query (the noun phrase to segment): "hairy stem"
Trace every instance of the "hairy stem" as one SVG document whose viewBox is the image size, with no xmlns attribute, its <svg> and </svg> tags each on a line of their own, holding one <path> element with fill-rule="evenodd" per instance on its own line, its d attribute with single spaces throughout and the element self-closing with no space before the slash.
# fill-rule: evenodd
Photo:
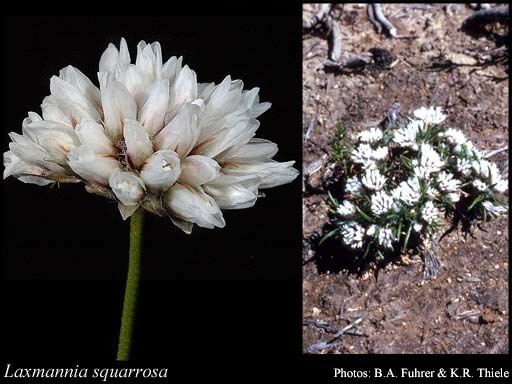
<svg viewBox="0 0 512 384">
<path fill-rule="evenodd" d="M 127 361 L 129 358 L 135 319 L 140 273 L 140 266 L 143 224 L 143 210 L 139 208 L 132 216 L 130 220 L 130 238 L 129 261 L 124 300 L 121 323 L 117 356 L 117 361 Z"/>
</svg>

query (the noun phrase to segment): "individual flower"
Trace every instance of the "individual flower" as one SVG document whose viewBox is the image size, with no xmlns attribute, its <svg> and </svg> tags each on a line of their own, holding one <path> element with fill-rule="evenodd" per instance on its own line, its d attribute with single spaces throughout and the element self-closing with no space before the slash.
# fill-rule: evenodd
<svg viewBox="0 0 512 384">
<path fill-rule="evenodd" d="M 365 130 L 361 132 L 357 135 L 357 137 L 360 142 L 367 143 L 374 143 L 380 141 L 383 137 L 383 133 L 381 129 L 379 128 L 370 128 L 369 130 Z"/>
<path fill-rule="evenodd" d="M 458 145 L 462 145 L 467 143 L 467 140 L 463 132 L 460 130 L 452 128 L 448 128 L 446 131 L 438 133 L 440 137 L 444 137 L 446 141 L 450 144 L 455 146 Z"/>
<path fill-rule="evenodd" d="M 356 177 L 351 177 L 347 179 L 345 187 L 345 192 L 349 194 L 359 195 L 362 191 L 362 184 L 360 180 Z"/>
<path fill-rule="evenodd" d="M 50 79 L 50 94 L 42 101 L 42 116 L 30 111 L 22 126 L 22 134 L 12 133 L 8 152 L 4 153 L 4 178 L 12 176 L 24 182 L 42 185 L 54 183 L 84 183 L 87 191 L 115 200 L 124 219 L 140 207 L 159 215 L 166 215 L 185 232 L 190 233 L 194 224 L 205 228 L 221 227 L 225 225 L 221 209 L 239 209 L 254 206 L 260 189 L 270 188 L 291 182 L 298 174 L 290 162 L 279 163 L 272 159 L 277 152 L 277 144 L 254 137 L 259 126 L 258 116 L 270 108 L 270 103 L 259 103 L 258 88 L 244 91 L 242 81 L 227 77 L 219 84 L 197 82 L 195 72 L 182 63 L 182 58 L 172 57 L 163 64 L 160 43 L 146 44 L 143 40 L 138 44 L 136 61 L 132 65 L 126 41 L 122 38 L 119 50 L 111 43 L 101 56 L 98 75 L 99 88 L 78 69 L 68 66 Z"/>
<path fill-rule="evenodd" d="M 473 187 L 479 191 L 482 192 L 488 191 L 488 185 L 480 180 L 478 179 L 476 179 L 472 181 L 472 183 Z"/>
<path fill-rule="evenodd" d="M 394 198 L 402 203 L 407 206 L 413 206 L 420 200 L 421 196 L 421 192 L 420 185 L 419 181 L 417 177 L 412 177 L 407 180 L 400 183 L 397 187 L 392 190 L 392 194 Z"/>
<path fill-rule="evenodd" d="M 364 143 L 359 145 L 356 149 L 354 149 L 351 155 L 351 158 L 354 163 L 361 164 L 365 167 L 374 167 L 377 160 L 381 160 L 386 158 L 388 154 L 388 147 L 379 147 L 374 150 L 368 143 Z"/>
<path fill-rule="evenodd" d="M 363 185 L 367 188 L 371 190 L 377 190 L 381 189 L 384 185 L 386 181 L 386 178 L 382 175 L 378 169 L 374 168 L 369 168 L 371 169 L 367 169 L 364 175 L 361 180 Z"/>
<path fill-rule="evenodd" d="M 387 228 L 381 228 L 379 231 L 378 236 L 378 240 L 379 244 L 385 248 L 389 249 L 393 249 L 392 243 L 397 240 L 396 239 L 394 235 L 392 230 L 390 228 L 386 227 Z"/>
<path fill-rule="evenodd" d="M 491 203 L 493 202 L 488 201 L 484 201 L 482 204 L 486 211 L 494 215 L 499 215 L 507 212 L 508 211 L 505 207 L 498 205 Z"/>
<path fill-rule="evenodd" d="M 423 225 L 420 223 L 415 222 L 413 226 L 413 230 L 418 233 L 423 229 Z"/>
<path fill-rule="evenodd" d="M 353 215 L 355 213 L 356 209 L 354 204 L 346 200 L 341 204 L 339 205 L 337 211 L 340 216 L 345 217 L 349 217 Z"/>
<path fill-rule="evenodd" d="M 434 205 L 431 201 L 427 201 L 421 209 L 421 211 L 422 219 L 429 224 L 433 224 L 434 223 L 438 220 L 439 216 L 439 211 Z"/>
<path fill-rule="evenodd" d="M 458 192 L 451 192 L 446 194 L 446 197 L 449 202 L 454 203 L 458 202 L 460 199 L 460 193 Z"/>
<path fill-rule="evenodd" d="M 493 191 L 497 193 L 503 193 L 508 190 L 508 180 L 506 180 L 500 179 L 499 181 L 495 183 L 492 187 Z"/>
<path fill-rule="evenodd" d="M 347 223 L 342 223 L 340 226 L 340 230 L 344 243 L 354 249 L 362 248 L 363 244 L 363 238 L 365 234 L 365 230 L 362 226 L 355 222 L 349 222 Z"/>
<path fill-rule="evenodd" d="M 372 154 L 372 158 L 375 160 L 381 160 L 385 159 L 388 155 L 388 148 L 383 146 L 375 149 Z"/>
<path fill-rule="evenodd" d="M 472 168 L 471 161 L 465 158 L 457 158 L 456 161 L 456 168 L 459 173 L 466 177 L 470 175 Z"/>
<path fill-rule="evenodd" d="M 381 215 L 390 211 L 395 208 L 394 197 L 389 194 L 383 191 L 379 191 L 371 196 L 371 211 L 376 215 Z"/>
<path fill-rule="evenodd" d="M 378 226 L 374 224 L 373 224 L 369 226 L 366 231 L 366 236 L 373 237 L 378 233 Z"/>
<path fill-rule="evenodd" d="M 443 122 L 447 117 L 442 111 L 441 107 L 432 107 L 428 108 L 422 107 L 413 112 L 414 116 L 419 119 L 420 119 L 429 124 L 439 124 Z"/>
<path fill-rule="evenodd" d="M 414 120 L 409 122 L 407 126 L 396 129 L 393 136 L 392 141 L 399 145 L 400 147 L 407 148 L 411 148 L 416 151 L 418 148 L 417 136 L 419 131 L 419 125 L 417 121 Z"/>
<path fill-rule="evenodd" d="M 461 185 L 460 181 L 454 178 L 453 174 L 446 172 L 442 171 L 444 172 L 440 172 L 437 176 L 437 184 L 440 190 L 446 192 L 453 192 L 459 189 Z"/>
<path fill-rule="evenodd" d="M 477 176 L 485 179 L 489 177 L 490 173 L 490 168 L 491 164 L 489 161 L 485 160 L 481 159 L 483 160 L 478 160 L 472 161 L 472 167 L 474 171 Z"/>
<path fill-rule="evenodd" d="M 439 155 L 430 144 L 421 144 L 419 150 L 419 166 L 415 167 L 414 172 L 417 177 L 424 178 L 429 178 L 430 174 L 435 172 L 439 172 L 444 164 Z"/>
</svg>

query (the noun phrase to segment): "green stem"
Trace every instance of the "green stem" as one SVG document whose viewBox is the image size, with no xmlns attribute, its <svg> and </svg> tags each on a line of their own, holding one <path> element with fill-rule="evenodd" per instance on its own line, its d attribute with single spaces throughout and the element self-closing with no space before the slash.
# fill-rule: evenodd
<svg viewBox="0 0 512 384">
<path fill-rule="evenodd" d="M 129 261 L 124 300 L 121 323 L 117 356 L 117 361 L 125 361 L 129 360 L 131 343 L 134 326 L 140 275 L 140 267 L 143 221 L 143 209 L 138 209 L 132 216 L 130 220 L 130 238 Z"/>
</svg>

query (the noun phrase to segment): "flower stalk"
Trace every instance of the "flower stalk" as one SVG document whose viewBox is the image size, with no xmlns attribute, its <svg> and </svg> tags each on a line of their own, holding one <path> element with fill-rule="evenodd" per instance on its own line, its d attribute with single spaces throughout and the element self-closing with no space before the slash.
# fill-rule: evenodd
<svg viewBox="0 0 512 384">
<path fill-rule="evenodd" d="M 129 361 L 134 326 L 135 320 L 140 277 L 140 266 L 142 242 L 143 222 L 143 209 L 138 209 L 132 216 L 130 220 L 130 239 L 129 262 L 124 299 L 118 347 L 117 356 L 117 361 Z"/>
</svg>

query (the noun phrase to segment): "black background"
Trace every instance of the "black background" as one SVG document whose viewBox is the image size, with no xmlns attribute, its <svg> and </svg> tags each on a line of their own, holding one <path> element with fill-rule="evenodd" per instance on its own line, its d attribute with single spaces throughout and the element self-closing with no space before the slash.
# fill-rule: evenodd
<svg viewBox="0 0 512 384">
<path fill-rule="evenodd" d="M 195 226 L 192 236 L 185 235 L 169 221 L 146 214 L 139 311 L 132 355 L 135 360 L 166 361 L 173 355 L 189 356 L 193 353 L 257 354 L 278 347 L 280 354 L 300 354 L 301 282 L 301 184 L 299 176 L 292 184 L 262 191 L 266 193 L 251 210 L 223 211 L 227 224 L 224 229 L 208 230 Z M 256 135 L 279 144 L 278 161 L 295 160 L 300 169 L 302 151 L 301 114 L 301 90 L 300 9 L 290 12 L 287 6 L 274 6 L 265 10 L 238 9 L 231 5 L 213 10 L 198 9 L 188 15 L 161 17 L 11 17 L 3 19 L 2 89 L 10 91 L 3 93 L 2 150 L 8 150 L 8 131 L 21 132 L 21 123 L 28 111 L 40 112 L 40 102 L 49 92 L 49 78 L 69 63 L 78 68 L 97 84 L 96 75 L 101 54 L 110 41 L 118 45 L 121 37 L 126 38 L 134 62 L 138 40 L 161 42 L 164 60 L 174 55 L 184 55 L 184 63 L 196 71 L 199 82 L 220 82 L 227 75 L 244 80 L 245 88 L 260 87 L 260 100 L 272 102 L 272 108 L 260 117 L 261 125 Z M 59 189 L 26 184 L 11 178 L 2 182 L 2 316 L 5 324 L 2 328 L 1 341 L 3 357 L 8 360 L 65 358 L 69 361 L 100 359 L 109 363 L 115 355 L 127 263 L 129 223 L 122 221 L 115 205 L 100 197 L 86 193 L 82 185 L 62 185 Z"/>
</svg>

